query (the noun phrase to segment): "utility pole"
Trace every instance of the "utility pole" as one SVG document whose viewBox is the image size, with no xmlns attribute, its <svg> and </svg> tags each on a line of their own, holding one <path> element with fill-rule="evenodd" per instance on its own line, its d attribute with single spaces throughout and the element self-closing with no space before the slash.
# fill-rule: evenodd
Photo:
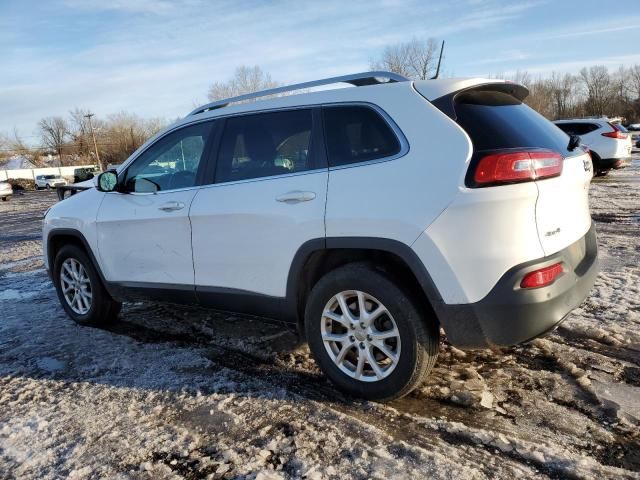
<svg viewBox="0 0 640 480">
<path fill-rule="evenodd" d="M 94 131 L 92 124 L 91 119 L 95 114 L 91 113 L 89 113 L 83 116 L 88 119 L 89 125 L 94 145 L 96 157 L 101 171 L 105 171 L 101 161 L 98 151 L 96 139 Z"/>
</svg>

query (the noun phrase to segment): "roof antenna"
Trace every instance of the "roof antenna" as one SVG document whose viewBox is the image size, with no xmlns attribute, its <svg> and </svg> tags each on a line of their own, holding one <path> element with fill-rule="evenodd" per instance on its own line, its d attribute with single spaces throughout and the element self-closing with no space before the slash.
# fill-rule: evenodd
<svg viewBox="0 0 640 480">
<path fill-rule="evenodd" d="M 437 79 L 439 75 L 440 67 L 443 53 L 445 41 L 443 40 L 441 45 L 441 49 L 437 66 L 437 69 L 435 75 L 430 79 Z"/>
</svg>

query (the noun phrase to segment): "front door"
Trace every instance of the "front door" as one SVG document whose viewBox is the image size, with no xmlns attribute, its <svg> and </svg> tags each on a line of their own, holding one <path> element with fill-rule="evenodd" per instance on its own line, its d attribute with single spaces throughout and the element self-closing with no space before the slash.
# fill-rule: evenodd
<svg viewBox="0 0 640 480">
<path fill-rule="evenodd" d="M 138 287 L 165 290 L 184 290 L 193 292 L 194 276 L 191 242 L 191 228 L 188 215 L 191 204 L 199 186 L 212 135 L 212 124 L 208 122 L 186 126 L 169 133 L 157 141 L 135 159 L 122 175 L 120 192 L 107 192 L 98 213 L 97 222 L 98 248 L 107 281 L 119 283 L 131 288 Z"/>
</svg>

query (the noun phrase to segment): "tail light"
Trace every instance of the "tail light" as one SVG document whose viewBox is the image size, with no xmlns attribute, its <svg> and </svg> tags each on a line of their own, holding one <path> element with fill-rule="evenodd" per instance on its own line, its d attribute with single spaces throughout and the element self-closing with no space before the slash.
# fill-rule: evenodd
<svg viewBox="0 0 640 480">
<path fill-rule="evenodd" d="M 607 137 L 617 139 L 627 139 L 628 137 L 627 133 L 625 133 L 619 130 L 616 125 L 609 122 L 608 121 L 608 125 L 612 128 L 613 128 L 613 131 L 609 132 L 602 133 L 601 135 Z"/>
<path fill-rule="evenodd" d="M 481 158 L 477 165 L 473 176 L 476 186 L 486 186 L 530 181 L 557 176 L 562 174 L 563 158 L 558 152 L 536 150 L 532 151 L 523 150 L 517 151 L 490 154 Z"/>
<path fill-rule="evenodd" d="M 559 275 L 563 273 L 562 263 L 557 263 L 550 266 L 539 269 L 529 273 L 523 278 L 520 284 L 521 288 L 537 288 L 549 285 L 555 281 Z"/>
</svg>

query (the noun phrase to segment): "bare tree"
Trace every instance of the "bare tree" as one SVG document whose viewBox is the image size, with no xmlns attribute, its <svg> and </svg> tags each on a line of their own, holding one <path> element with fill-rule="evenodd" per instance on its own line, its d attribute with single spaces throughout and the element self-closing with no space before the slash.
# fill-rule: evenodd
<svg viewBox="0 0 640 480">
<path fill-rule="evenodd" d="M 100 127 L 97 133 L 97 141 L 101 148 L 101 159 L 107 164 L 117 164 L 122 162 L 135 151 L 148 139 L 163 128 L 167 123 L 159 119 L 143 119 L 134 114 L 123 112 L 120 113 L 109 116 L 105 122 L 95 121 Z"/>
<path fill-rule="evenodd" d="M 439 53 L 437 43 L 432 37 L 424 41 L 415 38 L 410 41 L 387 46 L 383 51 L 380 58 L 373 60 L 370 65 L 373 70 L 384 70 L 394 72 L 416 80 L 427 79 L 434 75 L 437 65 Z"/>
<path fill-rule="evenodd" d="M 587 114 L 596 115 L 605 115 L 612 96 L 612 84 L 610 75 L 608 69 L 604 66 L 595 66 L 580 69 L 580 78 L 587 97 L 587 101 L 585 106 Z"/>
<path fill-rule="evenodd" d="M 58 117 L 49 117 L 41 119 L 38 125 L 41 135 L 43 146 L 56 152 L 58 156 L 60 166 L 63 166 L 63 148 L 68 137 L 69 129 L 65 120 L 61 117 L 57 116 Z"/>
<path fill-rule="evenodd" d="M 40 158 L 39 151 L 28 146 L 24 141 L 16 128 L 14 128 L 12 137 L 6 137 L 6 143 L 9 149 L 14 153 L 26 159 L 35 167 L 40 167 L 45 165 Z"/>
<path fill-rule="evenodd" d="M 634 99 L 640 99 L 640 65 L 636 64 L 629 68 L 629 78 L 631 90 L 633 95 Z"/>
<path fill-rule="evenodd" d="M 281 83 L 273 80 L 270 74 L 264 71 L 258 66 L 249 67 L 244 65 L 236 68 L 233 78 L 224 82 L 215 82 L 209 87 L 208 97 L 210 101 L 214 101 L 232 97 L 244 94 L 281 86 Z"/>
<path fill-rule="evenodd" d="M 577 81 L 576 77 L 568 73 L 563 75 L 556 72 L 552 72 L 551 76 L 547 81 L 552 104 L 552 118 L 556 119 L 569 117 L 573 114 L 576 101 L 576 95 Z"/>
<path fill-rule="evenodd" d="M 90 112 L 88 111 L 77 107 L 69 112 L 70 119 L 69 126 L 69 136 L 73 144 L 73 150 L 80 158 L 89 158 L 92 152 L 91 133 L 86 115 Z"/>
</svg>

